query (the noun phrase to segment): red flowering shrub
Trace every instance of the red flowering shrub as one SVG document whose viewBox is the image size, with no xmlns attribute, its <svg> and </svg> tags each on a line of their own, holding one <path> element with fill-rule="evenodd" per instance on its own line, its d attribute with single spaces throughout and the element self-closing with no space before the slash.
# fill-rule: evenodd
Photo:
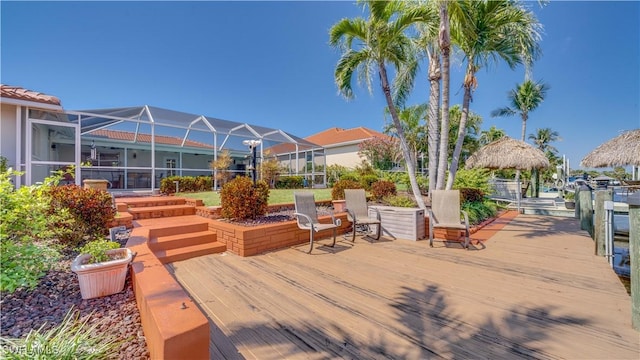
<svg viewBox="0 0 640 360">
<path fill-rule="evenodd" d="M 62 245 L 76 247 L 91 239 L 99 238 L 108 234 L 108 227 L 114 219 L 116 211 L 112 205 L 111 195 L 107 191 L 90 188 L 85 188 L 75 185 L 65 185 L 63 186 L 54 186 L 49 189 L 50 203 L 48 214 L 54 217 L 59 241 Z"/>
<path fill-rule="evenodd" d="M 254 187 L 252 180 L 247 177 L 238 176 L 223 186 L 220 193 L 221 207 L 221 214 L 224 218 L 241 220 L 242 219 L 254 219 L 259 216 L 265 215 L 268 209 L 269 185 L 264 181 L 258 181 Z"/>
<path fill-rule="evenodd" d="M 397 191 L 395 183 L 390 181 L 384 180 L 380 180 L 372 184 L 371 191 L 372 194 L 377 201 L 379 201 L 388 196 L 396 195 Z"/>
</svg>

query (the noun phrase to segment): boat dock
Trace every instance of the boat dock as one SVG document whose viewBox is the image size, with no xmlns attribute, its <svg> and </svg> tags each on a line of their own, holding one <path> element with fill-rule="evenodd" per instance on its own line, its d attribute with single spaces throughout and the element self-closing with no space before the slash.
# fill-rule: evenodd
<svg viewBox="0 0 640 360">
<path fill-rule="evenodd" d="M 210 320 L 211 337 L 210 356 L 217 359 L 308 359 L 351 358 L 383 359 L 470 358 L 510 359 L 519 358 L 550 359 L 640 359 L 640 334 L 631 326 L 631 300 L 624 286 L 603 257 L 594 256 L 594 242 L 574 218 L 512 213 L 513 220 L 505 216 L 471 236 L 474 240 L 483 240 L 484 247 L 474 241 L 467 252 L 457 244 L 438 242 L 431 249 L 426 241 L 393 240 L 383 236 L 379 242 L 357 238 L 355 244 L 340 237 L 334 248 L 319 245 L 311 255 L 306 254 L 307 246 L 294 247 L 251 257 L 241 257 L 228 253 L 209 255 L 166 265 Z M 326 238 L 318 244 L 331 243 Z"/>
</svg>

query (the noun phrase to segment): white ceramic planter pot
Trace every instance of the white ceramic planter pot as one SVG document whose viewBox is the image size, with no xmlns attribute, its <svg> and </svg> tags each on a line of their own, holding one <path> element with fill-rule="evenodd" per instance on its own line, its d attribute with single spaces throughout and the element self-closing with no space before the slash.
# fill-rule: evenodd
<svg viewBox="0 0 640 360">
<path fill-rule="evenodd" d="M 108 250 L 106 254 L 117 254 L 122 253 L 126 256 L 123 258 L 100 263 L 82 264 L 91 256 L 87 254 L 78 255 L 71 264 L 71 270 L 78 275 L 82 299 L 88 299 L 110 295 L 121 292 L 123 290 L 129 263 L 132 261 L 132 253 L 130 249 L 126 248 L 118 248 L 120 249 Z"/>
</svg>

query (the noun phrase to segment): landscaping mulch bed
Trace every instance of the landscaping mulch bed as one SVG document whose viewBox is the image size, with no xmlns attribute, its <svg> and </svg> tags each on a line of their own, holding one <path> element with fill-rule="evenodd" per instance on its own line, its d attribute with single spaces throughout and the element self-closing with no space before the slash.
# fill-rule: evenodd
<svg viewBox="0 0 640 360">
<path fill-rule="evenodd" d="M 296 210 L 282 210 L 284 211 L 273 212 L 263 216 L 259 216 L 254 219 L 234 220 L 230 220 L 229 222 L 237 225 L 246 226 L 256 226 L 268 224 L 289 221 L 297 219 L 294 214 Z M 317 207 L 317 212 L 318 216 L 330 215 L 333 210 L 329 207 L 322 207 Z"/>
<path fill-rule="evenodd" d="M 0 310 L 1 337 L 19 338 L 24 337 L 32 330 L 36 330 L 43 326 L 43 330 L 47 330 L 61 323 L 67 313 L 71 309 L 78 311 L 82 320 L 89 316 L 89 325 L 99 322 L 96 336 L 103 334 L 115 334 L 122 343 L 119 350 L 118 359 L 148 359 L 149 355 L 133 290 L 130 274 L 128 272 L 124 290 L 120 293 L 99 298 L 83 300 L 81 294 L 76 274 L 71 271 L 70 265 L 74 255 L 67 255 L 59 264 L 56 269 L 50 270 L 35 290 L 18 289 L 15 293 L 1 293 Z"/>
</svg>

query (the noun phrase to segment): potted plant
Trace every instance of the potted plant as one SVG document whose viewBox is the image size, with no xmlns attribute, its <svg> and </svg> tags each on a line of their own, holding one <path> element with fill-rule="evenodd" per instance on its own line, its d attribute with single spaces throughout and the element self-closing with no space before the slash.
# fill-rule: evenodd
<svg viewBox="0 0 640 360">
<path fill-rule="evenodd" d="M 120 292 L 123 290 L 129 263 L 131 262 L 133 257 L 130 249 L 126 248 L 121 248 L 119 243 L 103 239 L 89 242 L 79 249 L 80 254 L 74 260 L 71 265 L 71 270 L 78 275 L 82 299 L 88 299 L 110 295 Z"/>
<path fill-rule="evenodd" d="M 575 209 L 575 193 L 573 192 L 565 192 L 564 198 L 565 202 L 565 207 L 568 209 Z"/>
</svg>

